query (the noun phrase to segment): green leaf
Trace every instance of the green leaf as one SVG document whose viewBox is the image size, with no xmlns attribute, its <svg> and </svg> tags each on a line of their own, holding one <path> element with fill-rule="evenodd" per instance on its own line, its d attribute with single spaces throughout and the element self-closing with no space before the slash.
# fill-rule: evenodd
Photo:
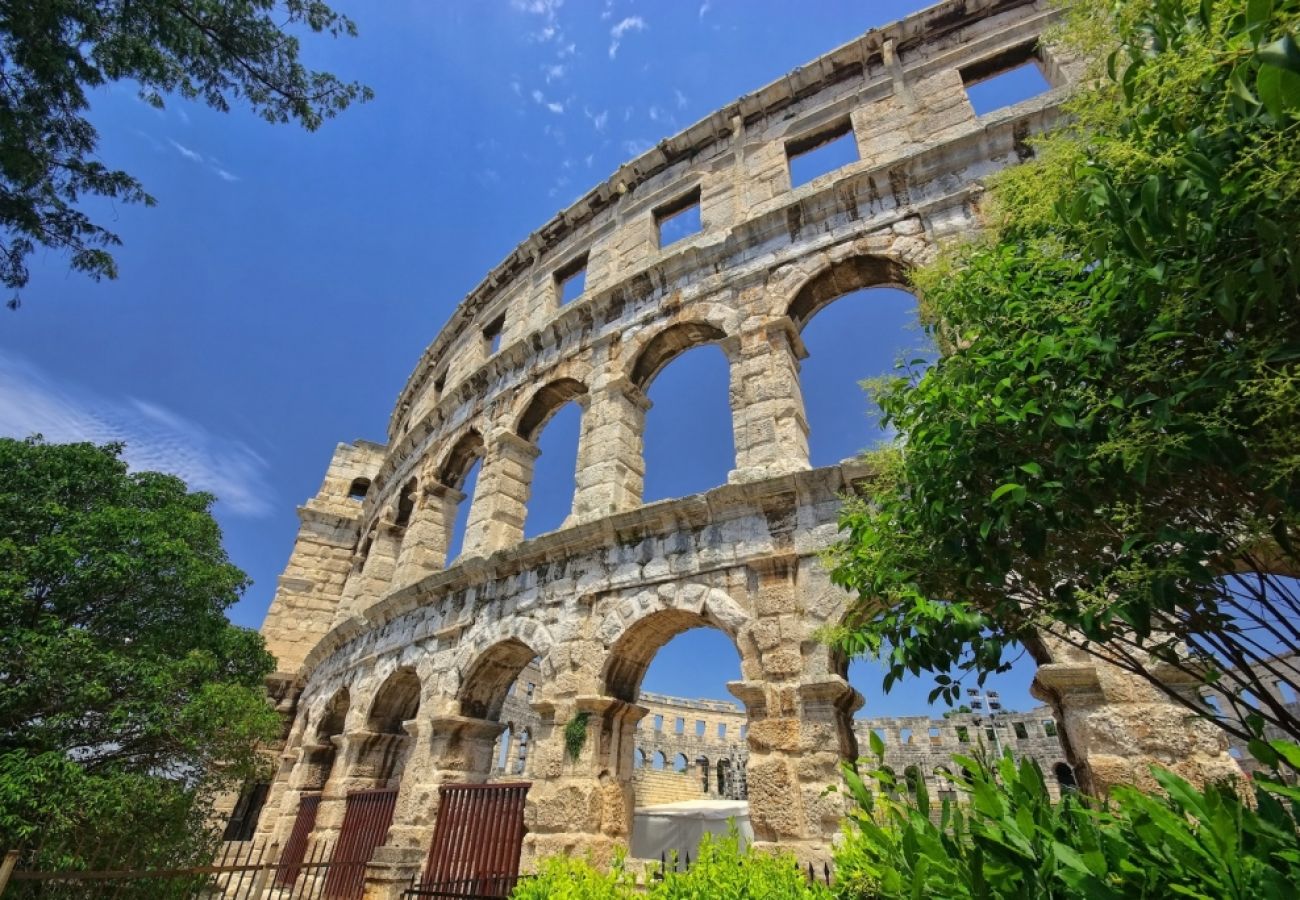
<svg viewBox="0 0 1300 900">
<path fill-rule="evenodd" d="M 1272 13 L 1273 0 L 1247 0 L 1246 7 L 1246 21 L 1247 29 L 1251 34 L 1251 40 L 1257 43 Z"/>
<path fill-rule="evenodd" d="M 1013 491 L 1022 490 L 1023 486 L 1019 484 L 1009 482 L 1000 486 L 991 493 L 990 501 L 996 501 L 1005 495 Z"/>
<path fill-rule="evenodd" d="M 1037 477 L 1041 476 L 1042 472 L 1041 466 L 1036 462 L 1031 461 L 1020 465 L 1020 469 L 1030 475 Z"/>
<path fill-rule="evenodd" d="M 1300 48 L 1291 34 L 1287 34 L 1282 37 L 1260 48 L 1257 52 L 1260 62 L 1267 66 L 1277 67 L 1300 74 Z"/>
<path fill-rule="evenodd" d="M 1267 65 L 1260 67 L 1256 80 L 1256 89 L 1265 107 L 1274 118 L 1282 119 L 1287 111 L 1300 107 L 1300 74 L 1277 66 Z"/>
</svg>

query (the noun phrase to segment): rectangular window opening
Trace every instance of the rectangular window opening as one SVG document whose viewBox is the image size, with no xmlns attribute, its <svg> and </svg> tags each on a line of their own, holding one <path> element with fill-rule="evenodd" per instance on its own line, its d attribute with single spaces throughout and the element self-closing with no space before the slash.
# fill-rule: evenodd
<svg viewBox="0 0 1300 900">
<path fill-rule="evenodd" d="M 1015 722 L 1013 725 L 1015 735 L 1018 740 L 1023 740 L 1028 739 L 1028 733 L 1025 724 L 1021 722 Z"/>
<path fill-rule="evenodd" d="M 994 111 L 1013 105 L 1048 92 L 1052 87 L 1047 78 L 1038 55 L 1036 42 L 1018 46 L 964 68 L 960 72 L 970 103 L 977 116 L 983 116 Z"/>
<path fill-rule="evenodd" d="M 696 720 L 695 727 L 695 735 L 700 738 L 704 737 L 706 729 L 706 724 L 704 720 Z"/>
<path fill-rule="evenodd" d="M 969 731 L 967 726 L 957 726 L 956 729 L 957 738 L 960 743 L 969 743 L 970 741 Z"/>
<path fill-rule="evenodd" d="M 488 357 L 494 355 L 500 348 L 505 321 L 504 312 L 489 323 L 483 330 L 483 337 Z"/>
<path fill-rule="evenodd" d="M 929 740 L 932 745 L 937 745 L 942 743 L 942 738 L 940 728 L 936 727 L 929 727 Z"/>
<path fill-rule="evenodd" d="M 663 248 L 692 235 L 701 232 L 703 227 L 700 207 L 701 193 L 698 187 L 678 199 L 655 210 L 654 215 L 659 237 L 659 246 Z"/>
<path fill-rule="evenodd" d="M 585 282 L 588 257 L 584 253 L 555 271 L 556 294 L 559 305 L 564 305 L 571 302 L 581 296 L 585 291 Z"/>
<path fill-rule="evenodd" d="M 676 717 L 674 725 L 674 730 L 677 735 L 683 735 L 685 730 L 685 719 L 682 717 Z"/>
<path fill-rule="evenodd" d="M 1043 721 L 1044 734 L 1048 737 L 1057 737 L 1057 727 L 1055 721 L 1050 719 Z"/>
<path fill-rule="evenodd" d="M 795 188 L 859 160 L 858 150 L 850 119 L 846 117 L 832 126 L 787 142 L 786 151 L 791 187 Z"/>
<path fill-rule="evenodd" d="M 727 727 L 725 723 L 718 723 L 717 728 L 717 738 L 720 740 L 725 740 L 727 735 Z"/>
<path fill-rule="evenodd" d="M 900 740 L 902 744 L 908 745 L 912 743 L 912 728 L 900 728 Z"/>
<path fill-rule="evenodd" d="M 663 728 L 663 715 L 654 715 L 654 732 L 662 732 Z"/>
</svg>

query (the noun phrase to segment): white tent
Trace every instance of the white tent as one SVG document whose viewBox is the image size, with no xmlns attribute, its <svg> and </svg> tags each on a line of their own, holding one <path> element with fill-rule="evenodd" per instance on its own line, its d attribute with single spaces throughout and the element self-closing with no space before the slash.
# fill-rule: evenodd
<svg viewBox="0 0 1300 900">
<path fill-rule="evenodd" d="M 683 862 L 688 852 L 693 859 L 698 858 L 698 846 L 704 834 L 708 833 L 724 836 L 728 833 L 729 820 L 734 820 L 743 847 L 753 840 L 747 801 L 728 800 L 692 800 L 635 809 L 631 856 L 638 859 L 656 860 L 675 851 Z"/>
</svg>

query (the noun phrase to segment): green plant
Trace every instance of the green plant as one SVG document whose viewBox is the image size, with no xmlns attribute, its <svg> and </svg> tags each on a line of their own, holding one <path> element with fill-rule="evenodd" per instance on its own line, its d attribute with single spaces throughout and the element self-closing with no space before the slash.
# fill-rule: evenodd
<svg viewBox="0 0 1300 900">
<path fill-rule="evenodd" d="M 570 759 L 577 761 L 585 744 L 590 713 L 584 711 L 577 713 L 566 725 L 564 731 L 564 738 L 566 751 Z"/>
<path fill-rule="evenodd" d="M 652 873 L 644 888 L 638 887 L 635 878 L 626 870 L 624 854 L 618 854 L 608 872 L 601 872 L 587 859 L 554 857 L 544 861 L 537 876 L 521 882 L 512 895 L 515 900 L 631 900 L 642 896 L 657 900 L 830 900 L 832 894 L 827 886 L 810 883 L 791 856 L 751 852 L 743 848 L 733 822 L 727 836 L 721 837 L 706 835 L 699 845 L 697 858 L 687 870 L 661 873 L 662 878 Z"/>
<path fill-rule="evenodd" d="M 944 800 L 936 823 L 924 784 L 912 799 L 889 791 L 890 773 L 878 769 L 870 774 L 883 782 L 881 793 L 873 793 L 852 767 L 844 768 L 845 785 L 856 804 L 836 855 L 836 894 L 840 897 L 913 898 L 1075 898 L 1093 900 L 1177 896 L 1212 898 L 1291 898 L 1300 875 L 1300 837 L 1297 833 L 1300 791 L 1268 778 L 1258 779 L 1247 800 L 1241 785 L 1221 784 L 1198 790 L 1165 769 L 1152 770 L 1164 793 L 1150 796 L 1128 787 L 1118 788 L 1101 804 L 1069 791 L 1054 804 L 1041 771 L 1033 760 L 1015 761 L 1009 753 L 997 761 L 957 757 L 959 772 L 951 777 L 958 801 Z M 1276 741 L 1270 751 L 1300 764 L 1300 748 Z"/>
<path fill-rule="evenodd" d="M 65 868 L 127 868 L 200 864 L 213 844 L 209 812 L 214 794 L 262 774 L 266 762 L 257 747 L 279 735 L 279 718 L 266 700 L 263 681 L 275 664 L 256 633 L 232 626 L 224 614 L 246 586 L 246 577 L 226 556 L 208 494 L 190 493 L 181 480 L 160 473 L 128 472 L 118 446 L 60 445 L 4 439 L 0 441 L 0 762 L 0 845 L 27 850 L 25 865 Z"/>
<path fill-rule="evenodd" d="M 875 468 L 862 500 L 847 505 L 840 521 L 845 537 L 832 556 L 834 580 L 859 598 L 833 639 L 847 656 L 877 655 L 887 661 L 886 690 L 908 672 L 934 674 L 934 697 L 960 698 L 962 675 L 981 679 L 1046 634 L 1167 689 L 1160 669 L 1220 687 L 1231 706 L 1219 722 L 1243 741 L 1267 728 L 1300 740 L 1300 715 L 1278 698 L 1273 682 L 1300 683 L 1274 656 L 1300 650 L 1300 595 L 1295 582 L 1268 574 L 1300 568 L 1300 292 L 1300 48 L 1295 44 L 1300 0 L 1094 0 L 1073 5 L 1060 41 L 1097 65 L 1068 102 L 1069 123 L 1036 143 L 1034 160 L 1008 170 L 991 184 L 982 237 L 952 249 L 914 277 L 931 330 L 945 353 L 933 366 L 894 380 L 875 394 L 886 423 L 900 435 L 896 445 L 871 457 Z M 1168 694 L 1206 717 L 1213 713 L 1190 692 Z"/>
</svg>

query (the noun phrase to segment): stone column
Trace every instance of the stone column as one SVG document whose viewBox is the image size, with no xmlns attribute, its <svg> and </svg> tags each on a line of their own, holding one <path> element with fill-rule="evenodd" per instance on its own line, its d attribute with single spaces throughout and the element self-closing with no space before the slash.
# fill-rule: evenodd
<svg viewBox="0 0 1300 900">
<path fill-rule="evenodd" d="M 1240 768 L 1227 752 L 1227 738 L 1216 726 L 1177 703 L 1145 679 L 1048 638 L 1044 640 L 1053 661 L 1040 666 L 1030 692 L 1051 705 L 1061 729 L 1061 740 L 1080 787 L 1090 793 L 1105 795 L 1116 784 L 1131 784 L 1148 791 L 1157 787 L 1149 768 L 1154 764 L 1171 769 L 1197 786 L 1227 778 L 1241 778 Z M 1180 692 L 1195 694 L 1199 684 L 1173 669 L 1164 669 L 1165 682 Z"/>
<path fill-rule="evenodd" d="M 460 716 L 434 716 L 428 720 L 403 723 L 411 748 L 401 779 L 393 820 L 384 845 L 378 848 L 367 871 L 367 898 L 397 898 L 424 863 L 430 847 L 440 799 L 439 788 L 443 783 L 485 782 L 491 771 L 492 752 L 503 725 L 499 722 Z"/>
<path fill-rule="evenodd" d="M 616 846 L 630 843 L 634 805 L 633 762 L 636 723 L 648 712 L 645 708 L 606 696 L 581 696 L 563 701 L 534 703 L 542 719 L 530 742 L 528 768 L 533 781 L 526 812 L 526 833 L 521 864 L 523 872 L 535 869 L 537 861 L 550 855 L 589 852 L 596 865 L 608 866 Z M 584 743 L 576 758 L 570 755 L 565 738 L 566 725 L 585 712 L 588 718 Z"/>
<path fill-rule="evenodd" d="M 728 690 L 745 704 L 749 719 L 747 738 L 749 757 L 746 773 L 751 824 L 757 848 L 793 852 L 800 862 L 819 865 L 830 860 L 833 842 L 846 809 L 840 795 L 824 793 L 826 787 L 840 782 L 839 764 L 845 759 L 853 758 L 856 748 L 850 725 L 853 712 L 862 705 L 862 698 L 843 678 L 831 677 L 816 681 L 745 681 L 728 683 Z"/>
<path fill-rule="evenodd" d="M 405 530 L 396 562 L 392 586 L 394 590 L 415 583 L 425 576 L 444 568 L 457 509 L 465 495 L 461 492 L 433 481 L 427 488 L 422 489 L 420 499 Z"/>
<path fill-rule="evenodd" d="M 799 360 L 808 356 L 797 330 L 790 317 L 783 317 L 740 335 L 737 349 L 729 353 L 731 365 L 730 403 L 732 408 L 736 466 L 729 475 L 729 483 L 742 482 L 809 468 L 808 428 L 799 380 Z"/>
<path fill-rule="evenodd" d="M 474 498 L 467 522 L 462 555 L 486 557 L 497 550 L 513 546 L 522 540 L 527 501 L 529 497 L 535 461 L 540 452 L 536 445 L 503 428 L 493 435 L 478 477 Z"/>
<path fill-rule="evenodd" d="M 646 413 L 652 404 L 642 390 L 624 377 L 617 377 L 598 384 L 578 402 L 584 403 L 577 459 L 573 511 L 568 524 L 591 521 L 615 513 L 636 508 L 641 504 L 644 476 L 643 444 Z"/>
</svg>

